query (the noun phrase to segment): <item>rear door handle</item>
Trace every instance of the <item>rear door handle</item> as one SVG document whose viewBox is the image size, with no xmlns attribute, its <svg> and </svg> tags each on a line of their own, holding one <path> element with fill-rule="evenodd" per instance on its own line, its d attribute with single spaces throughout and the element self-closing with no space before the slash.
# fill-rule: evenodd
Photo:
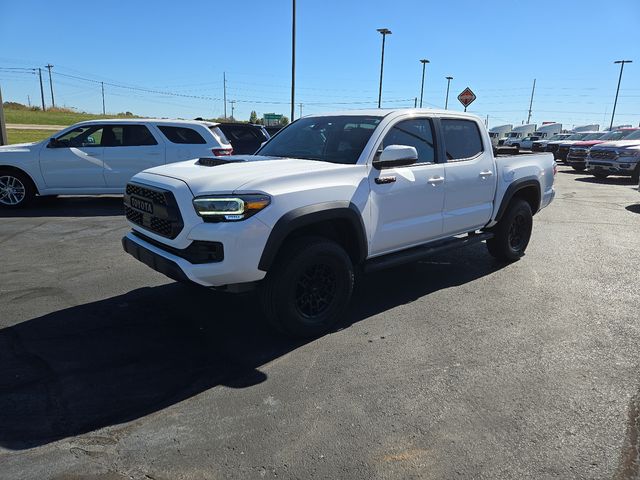
<svg viewBox="0 0 640 480">
<path fill-rule="evenodd" d="M 493 175 L 493 172 L 490 170 L 484 170 L 486 171 L 482 171 L 478 174 L 482 177 L 491 176 Z"/>
<path fill-rule="evenodd" d="M 428 179 L 428 182 L 433 185 L 439 184 L 443 183 L 445 179 L 443 177 L 439 176 L 435 176 Z"/>
</svg>

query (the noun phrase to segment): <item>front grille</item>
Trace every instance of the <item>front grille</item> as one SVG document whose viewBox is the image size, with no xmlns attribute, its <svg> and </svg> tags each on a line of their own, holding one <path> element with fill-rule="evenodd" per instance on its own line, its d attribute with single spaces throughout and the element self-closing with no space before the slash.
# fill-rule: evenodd
<svg viewBox="0 0 640 480">
<path fill-rule="evenodd" d="M 165 192 L 154 190 L 131 183 L 126 185 L 126 195 L 134 195 L 148 199 L 160 205 L 166 205 Z"/>
<path fill-rule="evenodd" d="M 186 249 L 179 249 L 163 244 L 148 237 L 134 230 L 132 233 L 143 240 L 166 252 L 184 259 L 193 264 L 200 264 L 221 262 L 224 258 L 224 253 L 223 244 L 219 242 L 203 241 L 193 241 Z"/>
<path fill-rule="evenodd" d="M 589 149 L 570 149 L 569 157 L 574 157 L 583 158 L 587 156 L 588 150 Z"/>
<path fill-rule="evenodd" d="M 174 196 L 172 192 L 154 187 L 132 183 L 127 184 L 124 199 L 126 218 L 131 222 L 145 229 L 170 239 L 176 238 L 183 228 L 184 224 Z M 132 204 L 132 197 L 135 199 Z"/>
<path fill-rule="evenodd" d="M 617 154 L 615 151 L 611 150 L 594 150 L 592 149 L 590 153 L 591 158 L 596 159 L 609 160 L 613 160 L 617 158 Z"/>
</svg>

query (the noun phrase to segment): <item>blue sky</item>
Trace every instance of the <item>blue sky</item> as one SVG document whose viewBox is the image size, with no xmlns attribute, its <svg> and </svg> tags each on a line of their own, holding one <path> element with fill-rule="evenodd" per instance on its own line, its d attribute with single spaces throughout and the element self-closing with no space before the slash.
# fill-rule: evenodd
<svg viewBox="0 0 640 480">
<path fill-rule="evenodd" d="M 613 60 L 630 59 L 635 62 L 625 67 L 615 123 L 640 124 L 640 0 L 613 0 L 608 2 L 556 0 L 519 1 L 341 0 L 297 0 L 297 103 L 303 103 L 303 114 L 332 110 L 377 106 L 381 37 L 375 30 L 383 26 L 393 30 L 386 43 L 383 106 L 413 106 L 413 98 L 420 95 L 421 58 L 428 58 L 424 106 L 444 107 L 447 74 L 452 77 L 449 108 L 463 110 L 455 96 L 469 85 L 479 97 L 468 110 L 489 118 L 490 125 L 526 121 L 533 78 L 537 79 L 531 122 L 560 121 L 568 127 L 588 123 L 609 124 L 619 71 Z M 247 119 L 251 110 L 289 114 L 291 54 L 291 1 L 119 1 L 85 4 L 74 1 L 0 0 L 0 82 L 5 100 L 40 103 L 37 76 L 11 69 L 53 65 L 56 103 L 91 112 L 102 111 L 99 81 L 172 94 L 168 95 L 106 85 L 106 112 L 132 111 L 136 114 L 184 118 L 221 116 L 223 109 L 222 73 L 227 71 L 227 100 L 235 100 L 235 118 Z M 47 78 L 44 101 L 51 104 Z M 68 76 L 92 79 L 93 83 Z"/>
</svg>

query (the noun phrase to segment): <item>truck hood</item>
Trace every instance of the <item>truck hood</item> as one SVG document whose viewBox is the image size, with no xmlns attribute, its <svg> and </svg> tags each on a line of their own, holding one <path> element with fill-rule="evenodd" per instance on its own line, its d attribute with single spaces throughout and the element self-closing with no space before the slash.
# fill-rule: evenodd
<svg viewBox="0 0 640 480">
<path fill-rule="evenodd" d="M 11 144 L 13 145 L 0 146 L 0 153 L 7 152 L 13 152 L 11 153 L 20 152 L 30 152 L 32 147 L 39 142 L 29 142 L 31 143 Z"/>
<path fill-rule="evenodd" d="M 640 140 L 619 140 L 617 141 L 605 142 L 598 145 L 598 149 L 612 149 L 616 148 L 623 149 L 640 149 Z"/>
<path fill-rule="evenodd" d="M 577 142 L 572 145 L 581 147 L 592 146 L 603 143 L 606 141 L 598 140 L 591 140 L 589 141 L 577 141 Z"/>
<path fill-rule="evenodd" d="M 244 186 L 253 191 L 264 191 L 262 185 L 268 185 L 270 180 L 297 176 L 306 177 L 315 173 L 335 171 L 352 167 L 353 165 L 334 164 L 327 162 L 289 158 L 271 157 L 252 155 L 236 155 L 238 156 L 221 157 L 221 161 L 230 161 L 219 165 L 209 166 L 200 164 L 198 160 L 192 160 L 170 164 L 145 170 L 144 173 L 173 178 L 184 181 L 195 196 L 216 193 L 229 193 L 239 190 Z"/>
</svg>

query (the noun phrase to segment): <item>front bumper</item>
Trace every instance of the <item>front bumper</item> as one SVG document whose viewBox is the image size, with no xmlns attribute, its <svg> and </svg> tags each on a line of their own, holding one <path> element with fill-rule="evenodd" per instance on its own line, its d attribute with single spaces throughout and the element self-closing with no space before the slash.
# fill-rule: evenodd
<svg viewBox="0 0 640 480">
<path fill-rule="evenodd" d="M 584 156 L 574 156 L 570 154 L 569 154 L 564 162 L 570 166 L 574 166 L 578 167 L 585 166 L 586 162 L 586 157 Z"/>
<path fill-rule="evenodd" d="M 626 176 L 632 176 L 638 165 L 639 161 L 638 157 L 619 157 L 616 161 L 598 160 L 586 160 L 586 167 L 588 171 L 603 172 Z"/>
</svg>

